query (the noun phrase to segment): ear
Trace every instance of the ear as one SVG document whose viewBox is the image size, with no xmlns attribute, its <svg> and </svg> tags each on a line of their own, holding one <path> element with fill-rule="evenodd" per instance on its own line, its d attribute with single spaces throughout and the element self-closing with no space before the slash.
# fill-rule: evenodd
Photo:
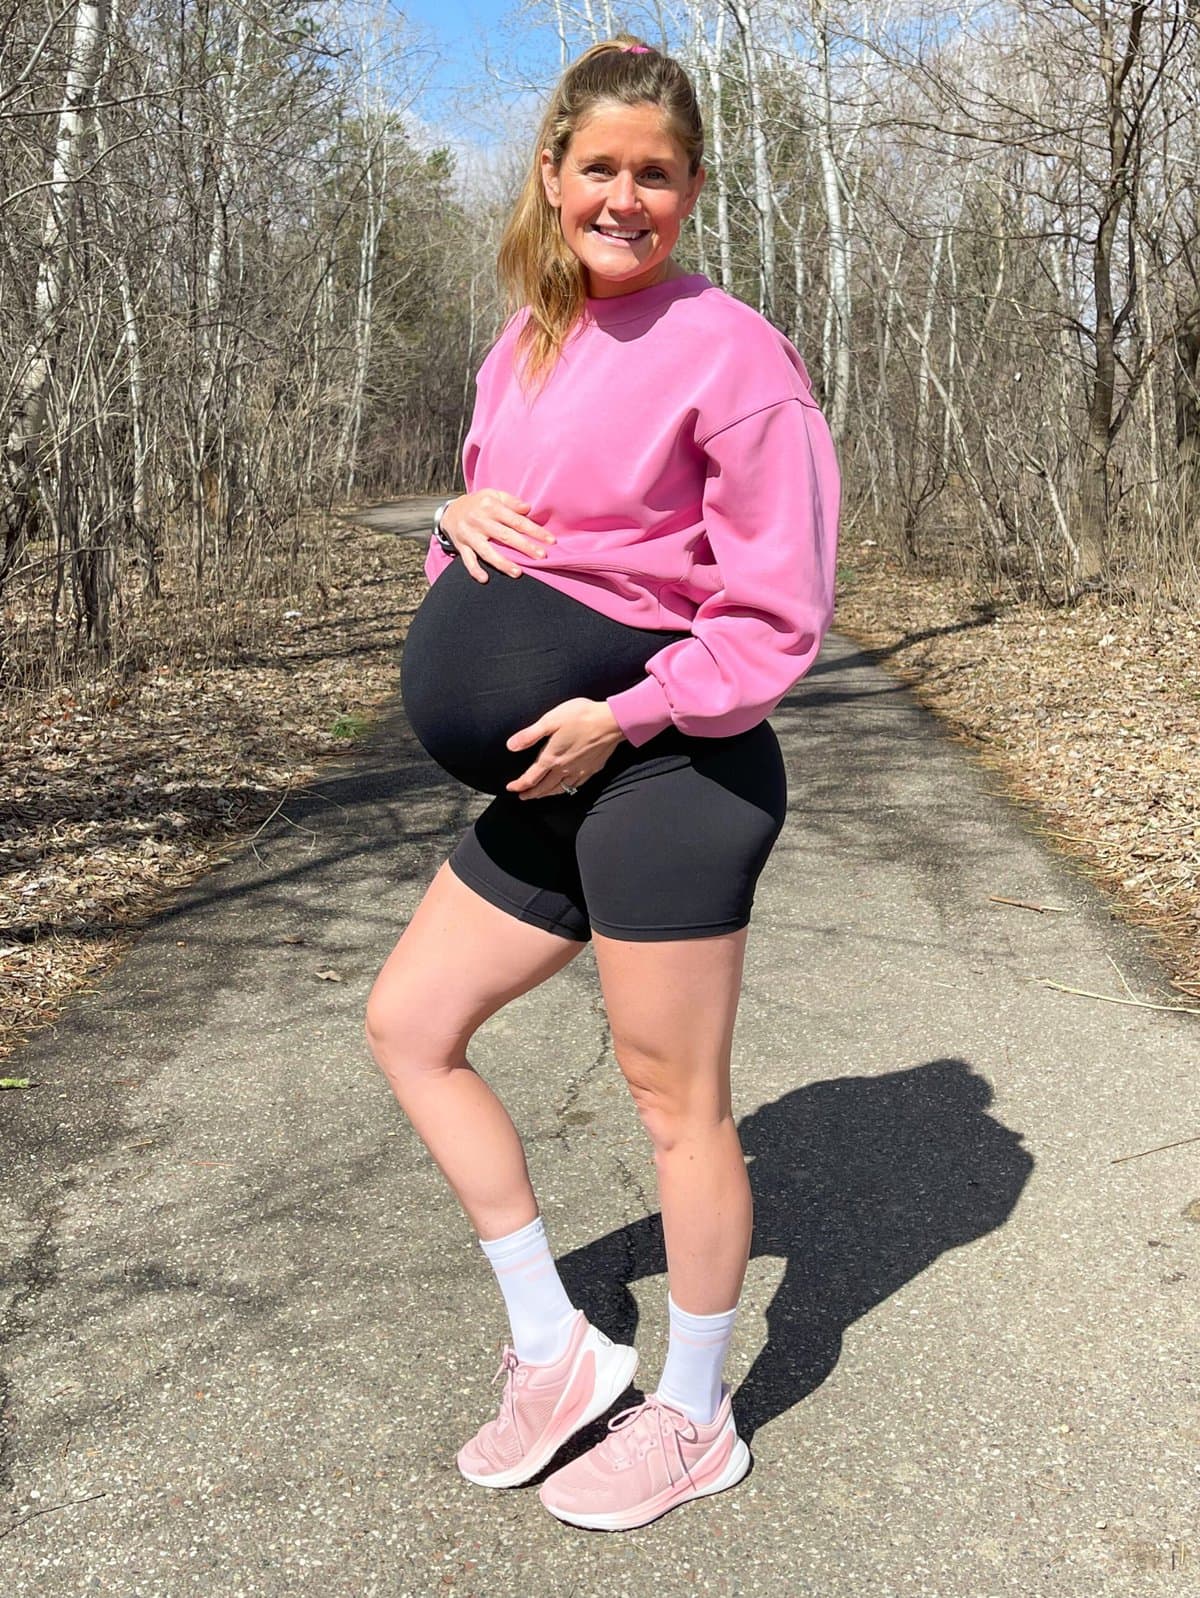
<svg viewBox="0 0 1200 1598">
<path fill-rule="evenodd" d="M 707 174 L 705 168 L 701 165 L 689 186 L 687 202 L 687 213 L 689 216 L 704 186 Z"/>
<path fill-rule="evenodd" d="M 540 162 L 540 167 L 544 190 L 549 204 L 556 209 L 561 206 L 561 187 L 558 174 L 554 166 L 550 150 L 545 148 L 541 151 Z"/>
</svg>

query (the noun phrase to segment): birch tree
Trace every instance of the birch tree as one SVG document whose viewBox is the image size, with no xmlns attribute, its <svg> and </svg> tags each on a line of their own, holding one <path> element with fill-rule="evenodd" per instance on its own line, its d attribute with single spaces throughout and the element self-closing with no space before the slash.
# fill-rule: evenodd
<svg viewBox="0 0 1200 1598">
<path fill-rule="evenodd" d="M 108 0 L 80 0 L 75 9 L 58 115 L 51 173 L 45 189 L 45 209 L 36 265 L 31 329 L 16 362 L 16 376 L 6 432 L 0 517 L 3 547 L 0 551 L 0 592 L 34 513 L 38 474 L 37 459 L 45 423 L 47 394 L 62 331 L 62 315 L 72 247 L 73 184 L 79 176 L 94 117 L 92 106 L 104 57 L 108 19 Z M 2 96 L 9 99 L 31 77 L 48 41 L 48 30 Z"/>
</svg>

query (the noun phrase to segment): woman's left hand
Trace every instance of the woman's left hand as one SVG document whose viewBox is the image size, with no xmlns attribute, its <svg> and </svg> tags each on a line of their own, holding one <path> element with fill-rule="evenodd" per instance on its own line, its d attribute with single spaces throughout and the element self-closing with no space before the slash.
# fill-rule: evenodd
<svg viewBox="0 0 1200 1598">
<path fill-rule="evenodd" d="M 565 783 L 578 788 L 602 767 L 624 736 L 607 702 L 574 697 L 561 703 L 507 739 L 507 747 L 514 751 L 526 748 L 543 738 L 547 742 L 530 767 L 518 778 L 505 786 L 523 800 L 562 794 Z"/>
</svg>

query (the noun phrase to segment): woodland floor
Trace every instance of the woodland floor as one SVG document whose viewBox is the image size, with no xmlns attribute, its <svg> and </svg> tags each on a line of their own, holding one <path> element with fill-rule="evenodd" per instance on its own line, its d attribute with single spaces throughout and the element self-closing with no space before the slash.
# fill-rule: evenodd
<svg viewBox="0 0 1200 1598">
<path fill-rule="evenodd" d="M 408 617 L 424 590 L 423 543 L 335 523 L 329 569 L 346 574 L 321 595 L 278 600 L 278 619 L 248 647 L 174 654 L 138 675 L 55 691 L 36 702 L 0 706 L 0 1081 L 19 1085 L 21 1040 L 54 1018 L 69 995 L 95 983 L 178 886 L 220 866 L 232 848 L 247 846 L 290 794 L 314 779 L 323 757 L 346 749 L 397 692 L 399 656 Z M 1054 612 L 1032 604 L 984 602 L 964 583 L 904 576 L 875 554 L 842 566 L 836 629 L 866 646 L 1000 773 L 1008 793 L 1033 805 L 1048 839 L 1082 859 L 1111 892 L 1114 911 L 1154 930 L 1169 978 L 1187 1001 L 1200 998 L 1200 616 L 1178 612 L 1148 615 L 1092 603 Z"/>
<path fill-rule="evenodd" d="M 20 1077 L 18 1045 L 32 1030 L 53 1020 L 65 999 L 96 981 L 176 888 L 227 862 L 231 848 L 246 847 L 287 798 L 316 777 L 323 757 L 345 751 L 398 691 L 400 651 L 408 617 L 425 589 L 424 544 L 331 521 L 326 534 L 336 544 L 324 569 L 340 574 L 309 593 L 271 600 L 265 627 L 260 604 L 240 628 L 245 641 L 216 652 L 201 639 L 191 649 L 170 634 L 170 598 L 162 608 L 162 637 L 148 640 L 145 653 L 163 658 L 142 672 L 55 691 L 33 704 L 0 705 L 0 1082 Z"/>
<path fill-rule="evenodd" d="M 988 600 L 964 582 L 903 575 L 884 557 L 872 553 L 840 568 L 836 629 L 865 646 L 998 773 L 1004 791 L 1032 808 L 1038 829 L 1054 846 L 1075 857 L 1110 894 L 1113 912 L 1152 931 L 1171 985 L 1188 999 L 1200 999 L 1200 611 L 1109 606 L 1090 596 L 1073 607 L 1053 609 L 1031 602 Z"/>
</svg>

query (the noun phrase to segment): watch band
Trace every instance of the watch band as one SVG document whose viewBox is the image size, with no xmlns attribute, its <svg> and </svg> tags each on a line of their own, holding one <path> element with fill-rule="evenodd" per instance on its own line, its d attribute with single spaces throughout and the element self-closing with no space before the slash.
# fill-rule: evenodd
<svg viewBox="0 0 1200 1598">
<path fill-rule="evenodd" d="M 450 556 L 457 556 L 459 552 L 452 539 L 441 527 L 441 519 L 446 509 L 453 501 L 453 497 L 440 503 L 435 510 L 433 520 L 433 536 L 443 551 Z"/>
</svg>

